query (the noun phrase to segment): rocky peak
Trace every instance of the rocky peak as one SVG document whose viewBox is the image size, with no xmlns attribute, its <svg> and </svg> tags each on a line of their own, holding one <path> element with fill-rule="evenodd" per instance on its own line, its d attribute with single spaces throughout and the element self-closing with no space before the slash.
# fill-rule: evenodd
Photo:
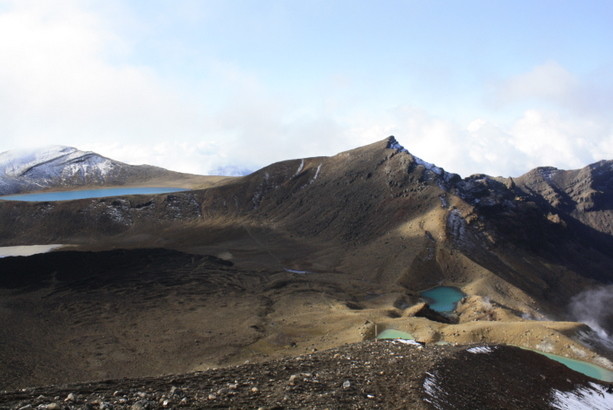
<svg viewBox="0 0 613 410">
<path fill-rule="evenodd" d="M 412 162 L 408 170 L 409 171 L 419 170 L 419 167 L 423 167 L 426 178 L 435 181 L 442 189 L 447 190 L 454 184 L 460 180 L 460 176 L 457 174 L 445 171 L 444 169 L 426 161 L 412 154 L 403 146 L 398 142 L 394 136 L 387 137 L 387 149 L 392 149 L 399 153 L 403 153 L 407 154 L 412 158 Z"/>
</svg>

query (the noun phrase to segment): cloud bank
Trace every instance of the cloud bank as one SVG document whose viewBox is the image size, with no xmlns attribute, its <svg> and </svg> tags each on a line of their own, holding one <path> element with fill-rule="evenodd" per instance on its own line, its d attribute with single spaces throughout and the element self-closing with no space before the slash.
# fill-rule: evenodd
<svg viewBox="0 0 613 410">
<path fill-rule="evenodd" d="M 24 1 L 0 1 L 0 150 L 55 144 L 70 145 L 134 164 L 147 163 L 189 173 L 242 173 L 283 159 L 329 155 L 395 135 L 408 150 L 423 159 L 465 176 L 475 172 L 514 177 L 540 164 L 573 169 L 601 159 L 613 159 L 613 83 L 607 69 L 580 75 L 549 59 L 511 76 L 496 80 L 482 80 L 480 115 L 458 117 L 408 98 L 381 98 L 374 86 L 385 78 L 370 78 L 371 86 L 361 89 L 352 74 L 332 72 L 300 85 L 309 91 L 284 90 L 276 85 L 280 78 L 267 78 L 251 67 L 215 54 L 199 56 L 195 63 L 203 75 L 185 79 L 145 59 L 136 58 L 155 26 L 118 2 Z M 169 46 L 179 56 L 198 54 L 193 50 L 182 51 Z M 186 14 L 183 6 L 176 13 Z"/>
</svg>

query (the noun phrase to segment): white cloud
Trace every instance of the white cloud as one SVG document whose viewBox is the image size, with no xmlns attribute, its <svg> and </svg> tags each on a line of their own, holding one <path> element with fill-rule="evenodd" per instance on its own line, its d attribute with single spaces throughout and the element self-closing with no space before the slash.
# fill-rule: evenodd
<svg viewBox="0 0 613 410">
<path fill-rule="evenodd" d="M 492 93 L 500 112 L 511 106 L 520 107 L 517 117 L 494 121 L 487 113 L 463 122 L 446 119 L 443 113 L 434 112 L 398 100 L 370 102 L 369 95 L 351 75 L 337 71 L 312 87 L 318 90 L 307 100 L 294 90 L 276 90 L 249 68 L 209 55 L 199 57 L 197 64 L 203 75 L 185 87 L 186 80 L 132 61 L 139 38 L 154 29 L 113 2 L 0 0 L 0 151 L 27 146 L 57 144 L 72 145 L 130 163 L 147 163 L 185 172 L 210 173 L 221 168 L 233 167 L 253 169 L 284 159 L 333 154 L 394 135 L 415 155 L 464 176 L 479 172 L 497 175 L 518 175 L 537 165 L 554 165 L 562 168 L 579 167 L 602 158 L 613 158 L 613 85 L 605 74 L 588 79 L 575 75 L 557 62 L 548 62 L 495 85 Z M 110 19 L 119 8 L 119 17 Z"/>
<path fill-rule="evenodd" d="M 535 67 L 528 71 L 492 85 L 490 100 L 500 107 L 505 108 L 513 104 L 529 109 L 544 108 L 553 109 L 570 115 L 602 120 L 610 117 L 610 113 L 613 108 L 613 80 L 610 69 L 595 70 L 586 74 L 580 75 L 572 73 L 562 65 L 554 61 L 550 61 Z"/>
<path fill-rule="evenodd" d="M 497 85 L 495 93 L 499 103 L 504 104 L 537 100 L 553 102 L 557 104 L 564 105 L 572 104 L 580 86 L 579 82 L 572 74 L 559 64 L 553 61 L 550 61 L 535 67 L 529 71 L 513 77 Z"/>
<path fill-rule="evenodd" d="M 188 93 L 180 93 L 149 67 L 118 62 L 114 55 L 129 55 L 131 45 L 116 34 L 102 12 L 97 14 L 82 7 L 83 3 L 75 1 L 52 2 L 20 1 L 3 3 L 7 6 L 4 12 L 0 11 L 0 54 L 6 63 L 0 64 L 0 125 L 2 133 L 2 148 L 10 149 L 22 146 L 39 146 L 51 143 L 75 146 L 130 163 L 149 163 L 185 172 L 208 173 L 229 166 L 252 169 L 286 158 L 328 154 L 350 147 L 341 143 L 340 129 L 333 117 L 320 113 L 302 112 L 300 107 L 289 99 L 270 92 L 256 76 L 234 64 L 211 58 L 203 69 L 203 79 Z"/>
<path fill-rule="evenodd" d="M 512 150 L 524 156 L 518 166 L 523 165 L 526 170 L 531 167 L 548 165 L 564 168 L 576 168 L 603 159 L 613 158 L 612 142 L 613 134 L 613 121 L 610 116 L 613 105 L 613 84 L 610 79 L 600 75 L 581 76 L 572 73 L 557 62 L 550 61 L 535 67 L 527 72 L 513 77 L 496 85 L 493 93 L 500 108 L 504 109 L 513 106 L 521 108 L 521 114 L 513 120 L 507 122 L 505 129 Z"/>
<path fill-rule="evenodd" d="M 526 166 L 527 158 L 525 153 L 518 149 L 514 142 L 513 135 L 494 124 L 484 119 L 477 119 L 469 123 L 466 129 L 466 147 L 473 169 L 472 173 L 484 173 L 497 176 L 513 176 L 517 175 L 518 171 L 523 172 L 529 168 Z"/>
<path fill-rule="evenodd" d="M 564 116 L 554 111 L 542 110 L 527 110 L 513 120 L 500 124 L 484 118 L 477 118 L 465 124 L 439 118 L 415 107 L 400 107 L 385 114 L 362 115 L 358 122 L 362 125 L 351 130 L 361 140 L 378 136 L 394 134 L 409 151 L 421 158 L 463 176 L 480 173 L 498 176 L 518 176 L 537 166 L 553 166 L 565 169 L 579 168 L 602 159 L 613 158 L 613 128 L 611 122 L 588 119 L 577 116 Z"/>
<path fill-rule="evenodd" d="M 565 117 L 555 112 L 529 110 L 513 125 L 513 133 L 516 137 L 514 143 L 521 151 L 527 154 L 533 166 L 540 165 L 551 165 L 559 167 L 580 167 L 600 159 L 613 157 L 613 151 L 601 151 L 602 143 L 611 138 L 611 134 L 607 134 L 607 129 L 601 125 L 581 118 Z"/>
<path fill-rule="evenodd" d="M 0 71 L 0 120 L 3 124 L 4 142 L 21 143 L 25 137 L 31 145 L 55 141 L 78 146 L 95 140 L 114 139 L 118 140 L 133 139 L 143 143 L 149 138 L 172 138 L 176 133 L 187 134 L 201 121 L 197 107 L 191 106 L 172 90 L 166 87 L 153 71 L 146 67 L 108 62 L 103 57 L 115 50 L 126 46 L 121 40 L 106 29 L 104 22 L 97 15 L 81 10 L 78 2 L 16 2 L 10 11 L 0 14 L 0 54 L 3 58 Z"/>
<path fill-rule="evenodd" d="M 422 159 L 434 163 L 448 171 L 465 176 L 477 173 L 507 176 L 525 172 L 529 169 L 524 167 L 526 160 L 525 154 L 513 147 L 511 135 L 493 124 L 483 119 L 477 119 L 465 124 L 437 117 L 419 108 L 411 106 L 402 106 L 383 113 L 355 114 L 353 119 L 348 119 L 347 122 L 358 125 L 351 128 L 350 134 L 355 136 L 357 140 L 367 143 L 393 134 L 408 151 Z"/>
</svg>

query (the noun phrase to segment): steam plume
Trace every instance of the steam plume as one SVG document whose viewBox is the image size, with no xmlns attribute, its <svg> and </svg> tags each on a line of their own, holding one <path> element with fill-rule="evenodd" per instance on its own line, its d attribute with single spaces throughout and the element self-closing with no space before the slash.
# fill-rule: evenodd
<svg viewBox="0 0 613 410">
<path fill-rule="evenodd" d="M 590 326 L 607 345 L 613 345 L 613 338 L 611 337 L 613 332 L 613 285 L 607 285 L 584 291 L 576 295 L 571 299 L 570 306 L 570 311 L 573 318 Z"/>
</svg>

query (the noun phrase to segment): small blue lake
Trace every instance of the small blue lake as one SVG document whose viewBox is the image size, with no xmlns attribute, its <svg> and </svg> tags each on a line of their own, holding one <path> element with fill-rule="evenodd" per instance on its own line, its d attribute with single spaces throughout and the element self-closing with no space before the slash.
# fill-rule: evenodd
<svg viewBox="0 0 613 410">
<path fill-rule="evenodd" d="M 39 202 L 75 200 L 80 199 L 97 198 L 132 195 L 160 194 L 184 191 L 188 189 L 169 187 L 121 187 L 119 188 L 107 188 L 87 190 L 63 191 L 22 194 L 0 196 L 0 200 L 27 201 Z"/>
<path fill-rule="evenodd" d="M 455 287 L 445 286 L 440 286 L 428 290 L 421 293 L 420 296 L 427 301 L 431 309 L 439 312 L 446 313 L 454 311 L 457 303 L 459 301 L 466 295 L 459 289 Z"/>
</svg>

